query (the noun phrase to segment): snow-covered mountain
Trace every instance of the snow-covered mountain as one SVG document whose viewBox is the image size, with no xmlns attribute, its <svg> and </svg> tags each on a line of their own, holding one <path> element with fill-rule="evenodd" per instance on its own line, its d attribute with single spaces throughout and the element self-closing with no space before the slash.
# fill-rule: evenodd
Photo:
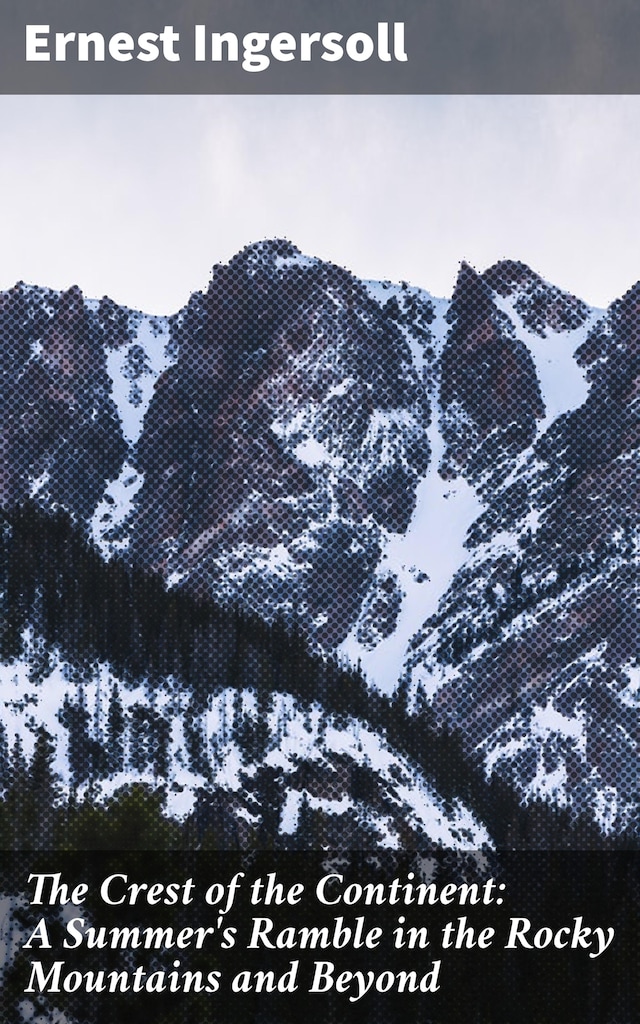
<svg viewBox="0 0 640 1024">
<path fill-rule="evenodd" d="M 526 797 L 538 796 L 580 812 L 586 808 L 604 830 L 638 830 L 639 663 L 638 512 L 638 417 L 640 287 L 636 286 L 591 326 L 589 320 L 574 332 L 576 364 L 586 375 L 585 393 L 575 386 L 576 370 L 565 370 L 558 378 L 567 381 L 566 405 L 553 408 L 538 433 L 490 496 L 467 534 L 468 554 L 433 614 L 412 641 L 405 682 L 409 705 L 429 701 L 443 721 L 459 726 L 468 750 L 482 757 L 488 771 L 506 774 Z"/>
<path fill-rule="evenodd" d="M 0 501 L 7 512 L 30 500 L 44 509 L 67 510 L 102 554 L 160 574 L 169 589 L 239 605 L 269 621 L 294 620 L 313 649 L 361 666 L 371 686 L 401 706 L 412 731 L 428 708 L 438 726 L 456 732 L 470 761 L 512 784 L 519 796 L 546 801 L 592 819 L 604 833 L 634 833 L 638 812 L 638 511 L 637 472 L 640 285 L 604 312 L 591 309 L 518 262 L 502 261 L 481 274 L 463 263 L 451 301 L 404 284 L 363 282 L 339 267 L 301 254 L 290 242 L 274 240 L 250 246 L 212 274 L 210 286 L 169 319 L 148 316 L 80 295 L 20 285 L 0 297 L 0 388 L 6 413 L 0 431 Z M 208 713 L 217 772 L 232 772 L 212 703 Z M 29 654 L 0 669 L 3 685 L 20 687 Z M 318 758 L 339 757 L 316 740 Z M 369 764 L 386 763 L 381 747 Z"/>
</svg>

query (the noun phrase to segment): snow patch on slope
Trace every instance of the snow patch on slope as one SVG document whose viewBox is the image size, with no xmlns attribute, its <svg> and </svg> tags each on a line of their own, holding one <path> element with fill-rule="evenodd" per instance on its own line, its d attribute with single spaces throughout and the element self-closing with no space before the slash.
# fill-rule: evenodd
<svg viewBox="0 0 640 1024">
<path fill-rule="evenodd" d="M 170 329 L 167 319 L 133 313 L 129 326 L 135 329 L 135 335 L 127 344 L 107 352 L 107 369 L 112 382 L 111 396 L 117 408 L 125 438 L 131 447 L 138 441 L 143 427 L 143 422 L 151 400 L 155 383 L 160 375 L 172 364 Z"/>
<path fill-rule="evenodd" d="M 89 524 L 90 536 L 104 558 L 108 559 L 116 554 L 123 554 L 129 547 L 129 536 L 124 525 L 133 510 L 135 497 L 143 483 L 143 476 L 126 460 L 117 479 L 109 483 L 93 514 Z"/>
<path fill-rule="evenodd" d="M 393 572 L 399 580 L 403 593 L 401 610 L 393 633 L 370 651 L 356 641 L 356 626 L 338 650 L 338 654 L 354 664 L 359 663 L 368 680 L 384 693 L 393 692 L 401 675 L 409 642 L 427 618 L 437 610 L 438 602 L 468 554 L 464 544 L 468 529 L 482 506 L 473 488 L 462 477 L 452 482 L 440 478 L 438 467 L 444 447 L 435 417 L 429 430 L 431 460 L 428 472 L 418 488 L 416 510 L 406 534 L 388 534 L 380 565 L 381 570 Z"/>
<path fill-rule="evenodd" d="M 401 676 L 409 642 L 428 617 L 435 612 L 455 573 L 468 556 L 465 540 L 469 528 L 481 510 L 482 505 L 473 487 L 461 477 L 453 481 L 443 479 L 437 471 L 444 454 L 444 443 L 440 430 L 437 396 L 438 380 L 431 380 L 432 418 L 427 433 L 431 459 L 426 474 L 418 486 L 415 512 L 406 533 L 386 534 L 378 572 L 394 574 L 402 589 L 402 605 L 395 628 L 391 635 L 371 649 L 358 642 L 356 624 L 336 653 L 354 665 L 359 663 L 369 682 L 386 695 L 393 692 Z M 445 318 L 448 302 L 430 299 L 435 307 L 435 316 L 430 328 L 435 351 L 442 347 L 448 328 Z M 412 346 L 415 368 L 422 375 L 426 365 L 424 348 Z M 400 286 L 377 285 L 367 281 L 367 286 L 379 302 L 379 291 L 401 292 Z"/>
<path fill-rule="evenodd" d="M 544 337 L 527 329 L 522 323 L 513 298 L 507 298 L 495 295 L 494 300 L 497 307 L 508 316 L 514 326 L 517 339 L 526 345 L 533 359 L 545 407 L 545 416 L 539 423 L 537 432 L 541 435 L 557 417 L 582 405 L 586 399 L 589 388 L 584 368 L 580 367 L 575 359 L 575 352 L 583 344 L 594 325 L 604 312 L 593 308 L 582 325 L 570 331 L 554 332 Z"/>
<path fill-rule="evenodd" d="M 429 840 L 450 848 L 473 849 L 491 846 L 488 832 L 459 800 L 447 808 L 430 783 L 399 755 L 389 749 L 381 737 L 354 720 L 339 723 L 326 715 L 318 705 L 302 706 L 289 695 L 273 693 L 266 715 L 268 728 L 265 756 L 253 756 L 239 746 L 235 731 L 245 723 L 260 722 L 263 715 L 252 690 L 227 689 L 210 694 L 205 709 L 195 710 L 191 693 L 170 677 L 152 688 L 144 680 L 130 684 L 116 677 L 108 665 L 100 664 L 78 674 L 56 651 L 45 653 L 42 643 L 30 633 L 24 635 L 25 655 L 3 666 L 0 675 L 0 701 L 8 750 L 13 750 L 18 740 L 26 760 L 32 759 L 39 730 L 44 727 L 54 743 L 55 757 L 52 767 L 66 795 L 73 790 L 79 800 L 90 794 L 92 799 L 105 800 L 131 782 L 164 788 L 166 813 L 175 818 L 185 818 L 194 808 L 198 792 L 214 785 L 250 797 L 251 783 L 265 766 L 281 771 L 293 798 L 285 802 L 286 815 L 281 832 L 291 832 L 295 825 L 295 809 L 303 799 L 333 815 L 351 810 L 374 826 L 382 846 L 398 847 L 394 818 L 424 833 Z M 301 766 L 315 763 L 327 777 L 329 791 L 335 757 L 346 759 L 369 770 L 383 787 L 389 808 L 357 804 L 346 791 L 332 797 L 307 794 L 295 776 Z M 109 775 L 96 772 L 78 785 L 71 766 L 69 719 L 80 715 L 85 724 L 86 742 L 113 747 L 109 721 L 116 701 L 122 712 L 121 766 Z M 136 739 L 135 721 L 142 711 L 167 724 L 166 775 L 161 775 L 155 755 Z M 187 733 L 197 732 L 202 755 L 198 766 L 193 766 Z M 142 758 L 134 769 L 130 761 Z"/>
</svg>

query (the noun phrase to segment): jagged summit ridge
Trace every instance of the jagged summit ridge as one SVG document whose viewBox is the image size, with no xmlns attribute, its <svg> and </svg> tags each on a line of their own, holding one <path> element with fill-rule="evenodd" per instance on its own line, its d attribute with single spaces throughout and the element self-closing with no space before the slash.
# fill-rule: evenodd
<svg viewBox="0 0 640 1024">
<path fill-rule="evenodd" d="M 290 241 L 275 239 L 255 243 L 213 270 L 209 285 L 172 317 L 159 318 L 84 298 L 76 287 L 64 293 L 21 285 L 0 296 L 2 402 L 8 412 L 0 431 L 0 501 L 6 510 L 32 500 L 42 508 L 67 510 L 106 558 L 117 556 L 159 574 L 168 587 L 248 608 L 267 620 L 294 619 L 315 651 L 333 652 L 362 667 L 373 685 L 397 696 L 411 714 L 426 706 L 464 738 L 465 755 L 513 782 L 520 793 L 589 813 L 604 831 L 635 828 L 637 744 L 638 348 L 640 285 L 602 313 L 550 284 L 522 263 L 505 259 L 481 273 L 463 263 L 451 300 L 436 299 L 414 286 L 362 281 L 341 267 L 303 254 Z"/>
</svg>

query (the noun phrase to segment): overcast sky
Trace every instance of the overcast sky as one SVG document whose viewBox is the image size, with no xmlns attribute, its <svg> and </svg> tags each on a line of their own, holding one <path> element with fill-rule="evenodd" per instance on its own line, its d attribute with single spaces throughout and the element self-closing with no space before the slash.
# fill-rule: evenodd
<svg viewBox="0 0 640 1024">
<path fill-rule="evenodd" d="M 0 193 L 3 199 L 0 289 L 20 279 L 61 289 L 77 282 L 89 297 L 109 294 L 116 300 L 155 314 L 176 311 L 194 289 L 206 286 L 212 263 L 225 261 L 250 241 L 273 236 L 288 237 L 305 252 L 338 262 L 364 277 L 411 281 L 438 295 L 450 295 L 462 258 L 482 270 L 503 256 L 523 260 L 552 281 L 604 307 L 640 277 L 640 96 L 580 97 L 239 96 L 199 97 L 1 96 L 0 101 Z"/>
</svg>

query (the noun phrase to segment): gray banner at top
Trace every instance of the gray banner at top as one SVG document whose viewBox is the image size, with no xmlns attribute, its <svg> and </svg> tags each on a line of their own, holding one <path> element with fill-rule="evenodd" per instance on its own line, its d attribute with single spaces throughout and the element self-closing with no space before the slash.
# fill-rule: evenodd
<svg viewBox="0 0 640 1024">
<path fill-rule="evenodd" d="M 26 0 L 8 1 L 0 12 L 0 93 L 343 93 L 640 93 L 640 2 L 636 0 L 298 0 Z"/>
</svg>

